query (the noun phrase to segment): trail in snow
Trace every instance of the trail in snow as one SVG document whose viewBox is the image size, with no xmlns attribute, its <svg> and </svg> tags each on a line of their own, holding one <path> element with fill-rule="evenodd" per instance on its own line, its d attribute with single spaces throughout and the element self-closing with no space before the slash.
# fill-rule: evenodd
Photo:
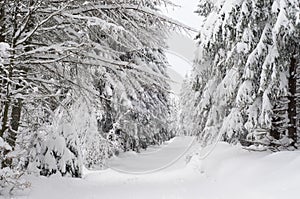
<svg viewBox="0 0 300 199">
<path fill-rule="evenodd" d="M 195 141 L 195 137 L 187 136 L 182 136 L 180 137 L 175 137 L 165 145 L 158 148 L 151 149 L 140 153 L 130 152 L 124 153 L 117 157 L 112 158 L 108 163 L 108 167 L 112 169 L 123 173 L 136 174 L 143 174 L 157 172 L 165 169 L 182 168 L 186 165 L 184 163 L 185 161 L 185 155 L 193 149 Z"/>
<path fill-rule="evenodd" d="M 282 152 L 275 153 L 263 152 L 251 152 L 243 150 L 240 146 L 231 146 L 226 143 L 220 142 L 205 160 L 200 160 L 201 155 L 211 151 L 211 146 L 197 152 L 200 155 L 194 155 L 186 166 L 184 158 L 182 158 L 174 164 L 172 168 L 149 174 L 139 175 L 125 174 L 108 169 L 101 171 L 90 171 L 86 173 L 83 179 L 65 178 L 58 176 L 51 176 L 50 178 L 29 176 L 28 178 L 32 183 L 32 187 L 28 195 L 14 198 L 19 199 L 97 199 L 192 199 L 273 199 L 298 198 L 300 194 L 300 151 Z M 152 168 L 153 165 L 160 166 L 159 164 L 150 161 L 163 161 L 172 159 L 168 156 L 174 157 L 172 153 L 180 154 L 184 149 L 190 138 L 176 138 L 166 145 L 153 149 L 148 155 L 144 154 L 129 154 L 119 157 L 119 160 L 113 160 L 115 166 L 122 168 L 139 169 Z M 128 164 L 134 163 L 139 166 L 132 167 Z M 153 155 L 161 157 L 154 159 Z M 122 161 L 128 166 L 122 166 Z"/>
</svg>

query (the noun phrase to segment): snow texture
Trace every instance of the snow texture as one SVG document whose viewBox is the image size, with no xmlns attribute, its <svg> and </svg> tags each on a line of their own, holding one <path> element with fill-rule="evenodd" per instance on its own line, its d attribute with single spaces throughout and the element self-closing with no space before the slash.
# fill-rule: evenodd
<svg viewBox="0 0 300 199">
<path fill-rule="evenodd" d="M 42 199 L 71 199 L 76 198 L 87 199 L 94 198 L 117 199 L 130 199 L 134 198 L 153 199 L 172 199 L 176 198 L 181 199 L 241 199 L 272 199 L 295 198 L 299 195 L 300 177 L 298 170 L 300 166 L 300 151 L 271 153 L 267 152 L 258 153 L 246 151 L 237 146 L 231 146 L 221 141 L 205 160 L 200 158 L 212 149 L 210 145 L 202 150 L 196 150 L 187 165 L 178 162 L 179 166 L 168 170 L 164 170 L 156 173 L 141 175 L 123 174 L 109 169 L 101 171 L 85 171 L 84 179 L 62 178 L 59 176 L 53 176 L 49 178 L 41 177 L 28 177 L 32 182 L 32 187 L 27 196 L 21 196 L 15 198 Z M 166 158 L 163 149 L 153 154 L 154 157 Z M 126 161 L 132 154 L 128 156 L 123 156 L 121 160 Z M 138 165 L 148 164 L 148 162 L 137 162 Z M 142 153 L 135 156 L 145 156 Z M 179 141 L 177 137 L 173 142 Z"/>
</svg>

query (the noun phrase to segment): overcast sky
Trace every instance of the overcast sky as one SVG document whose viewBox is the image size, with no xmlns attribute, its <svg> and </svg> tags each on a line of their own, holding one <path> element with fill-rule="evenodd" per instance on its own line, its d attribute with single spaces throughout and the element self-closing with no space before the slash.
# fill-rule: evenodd
<svg viewBox="0 0 300 199">
<path fill-rule="evenodd" d="M 193 12 L 197 9 L 197 7 L 199 0 L 170 0 L 181 7 L 177 8 L 173 8 L 175 9 L 169 8 L 167 9 L 169 10 L 164 10 L 165 14 L 185 24 L 198 30 L 199 28 L 199 16 Z"/>
<path fill-rule="evenodd" d="M 191 64 L 194 57 L 194 53 L 196 49 L 195 41 L 193 40 L 196 34 L 197 33 L 191 33 L 191 36 L 183 35 L 179 33 L 173 33 L 168 40 L 169 49 L 172 53 L 167 53 L 167 57 L 172 68 L 183 77 L 191 70 Z M 198 15 L 193 12 L 197 9 L 198 0 L 171 0 L 176 4 L 180 6 L 180 7 L 173 8 L 163 9 L 164 14 L 172 18 L 193 28 L 198 30 L 200 25 L 199 24 L 200 19 Z"/>
</svg>

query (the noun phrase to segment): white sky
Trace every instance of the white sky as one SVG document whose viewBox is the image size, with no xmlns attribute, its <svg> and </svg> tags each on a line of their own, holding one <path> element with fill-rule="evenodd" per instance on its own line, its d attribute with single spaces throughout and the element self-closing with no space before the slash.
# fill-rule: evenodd
<svg viewBox="0 0 300 199">
<path fill-rule="evenodd" d="M 172 69 L 176 71 L 176 72 L 180 74 L 180 76 L 184 77 L 186 74 L 191 72 L 192 62 L 186 58 L 175 52 L 168 52 L 167 50 L 166 54 L 167 58 Z"/>
<path fill-rule="evenodd" d="M 174 53 L 167 53 L 167 57 L 170 64 L 173 69 L 183 77 L 184 77 L 186 73 L 190 72 L 192 66 L 191 64 L 194 57 L 194 53 L 196 49 L 196 46 L 193 38 L 197 33 L 191 33 L 191 36 L 183 35 L 179 33 L 173 33 L 168 40 L 169 50 Z M 200 25 L 200 17 L 194 12 L 197 8 L 199 0 L 171 0 L 174 4 L 181 6 L 179 7 L 164 9 L 162 9 L 165 15 L 187 25 L 197 30 L 199 29 Z M 176 54 L 179 55 L 181 56 L 176 56 Z"/>
<path fill-rule="evenodd" d="M 198 30 L 200 25 L 199 24 L 199 16 L 195 13 L 194 12 L 197 8 L 197 6 L 199 2 L 199 0 L 170 0 L 177 5 L 182 6 L 178 8 L 177 7 L 173 9 L 174 8 L 168 8 L 168 10 L 164 9 L 163 12 L 168 16 L 189 26 L 194 28 Z"/>
</svg>

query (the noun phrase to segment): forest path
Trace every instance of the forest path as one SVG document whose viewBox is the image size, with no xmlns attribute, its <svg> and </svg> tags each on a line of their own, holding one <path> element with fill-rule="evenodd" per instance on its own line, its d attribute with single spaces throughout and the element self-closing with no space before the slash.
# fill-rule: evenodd
<svg viewBox="0 0 300 199">
<path fill-rule="evenodd" d="M 14 197 L 17 199 L 221 199 L 270 199 L 299 198 L 300 174 L 299 170 L 300 166 L 300 151 L 286 151 L 274 153 L 266 152 L 251 152 L 244 150 L 239 146 L 232 146 L 224 142 L 220 142 L 205 160 L 199 160 L 200 156 L 211 150 L 211 146 L 201 149 L 198 144 L 193 144 L 187 155 L 192 151 L 196 152 L 187 165 L 183 155 L 172 167 L 156 172 L 141 175 L 137 175 L 117 172 L 111 169 L 107 169 L 98 171 L 89 171 L 85 170 L 85 176 L 81 179 L 62 177 L 59 175 L 54 175 L 48 178 L 31 176 L 28 178 L 32 184 L 29 194 L 22 197 Z M 120 163 L 127 164 L 126 168 L 128 168 L 134 160 L 135 169 L 141 170 L 147 168 L 151 169 L 153 165 L 158 166 L 157 162 L 162 161 L 166 162 L 172 159 L 169 155 L 180 154 L 180 152 L 184 152 L 187 145 L 192 138 L 178 137 L 159 147 L 152 149 L 151 153 L 145 150 L 144 154 L 132 154 L 128 153 L 121 156 L 118 160 L 114 160 L 115 166 Z M 194 147 L 199 149 L 194 151 Z M 162 156 L 158 158 L 153 156 Z"/>
<path fill-rule="evenodd" d="M 115 157 L 109 160 L 107 165 L 111 169 L 122 173 L 135 174 L 144 174 L 157 172 L 163 170 L 169 170 L 181 168 L 184 168 L 186 164 L 186 155 L 192 151 L 195 146 L 195 137 L 191 136 L 179 136 L 181 137 L 176 137 L 167 142 L 162 145 L 149 147 L 146 151 L 142 151 L 141 153 L 131 152 L 122 153 L 117 157 Z"/>
</svg>

